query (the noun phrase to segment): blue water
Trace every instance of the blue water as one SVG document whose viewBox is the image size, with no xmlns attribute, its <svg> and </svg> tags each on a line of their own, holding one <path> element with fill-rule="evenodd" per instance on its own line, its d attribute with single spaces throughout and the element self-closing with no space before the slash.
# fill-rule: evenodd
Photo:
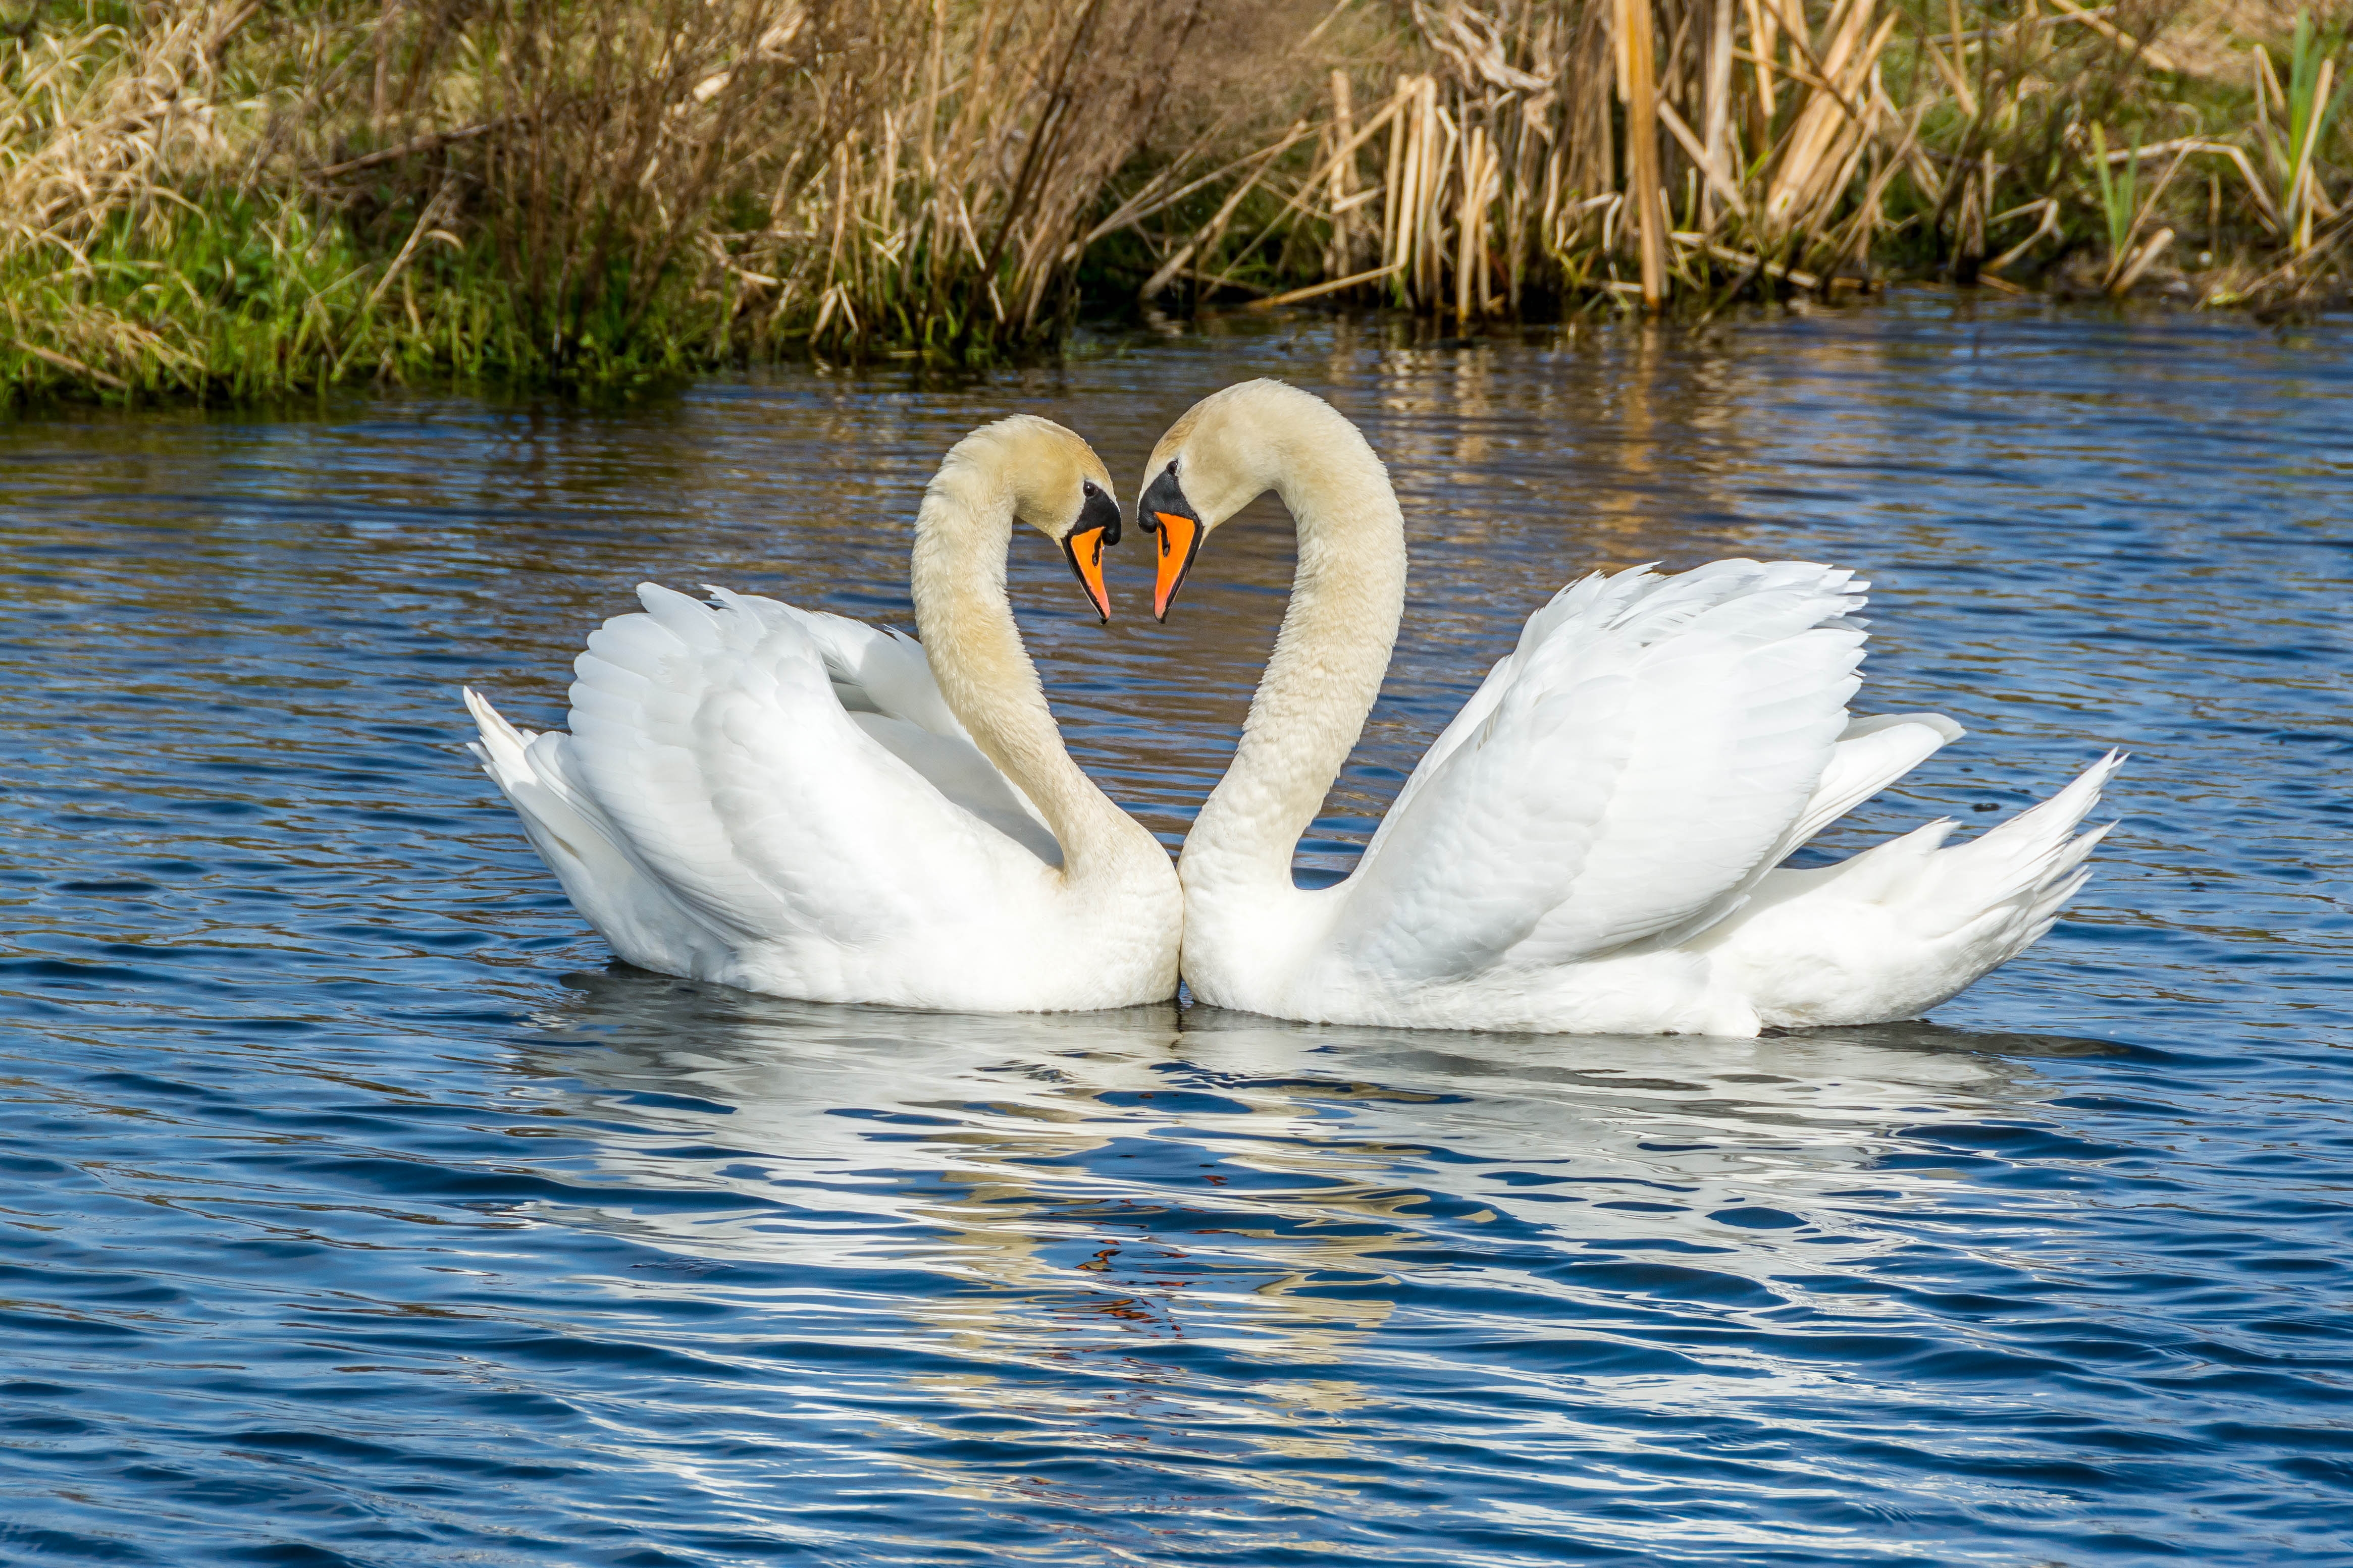
<svg viewBox="0 0 2353 1568">
<path fill-rule="evenodd" d="M 2282 338 L 2242 321 L 2057 314 L 1920 293 L 1873 310 L 1654 336 L 1619 329 L 1419 349 L 1396 327 L 1309 321 L 1095 348 L 1066 367 L 946 390 L 875 375 L 776 374 L 621 415 L 408 397 L 287 416 L 90 416 L 0 426 L 8 601 L 0 637 L 0 1562 L 269 1564 L 2353 1563 L 2353 340 L 2339 327 Z M 1366 426 L 1405 494 L 1416 557 L 1405 638 L 1382 709 L 1301 860 L 1303 877 L 1344 865 L 1417 752 L 1551 588 L 1594 565 L 1791 553 L 1855 565 L 1878 583 L 1869 709 L 1940 708 L 1973 731 L 1836 837 L 1839 849 L 1946 812 L 1972 827 L 2042 795 L 2113 743 L 2132 749 L 2092 888 L 2045 943 L 1920 1024 L 1757 1040 L 1482 1037 L 1305 1027 L 1171 1005 L 1103 1016 L 973 1018 L 797 1005 L 609 967 L 463 751 L 459 683 L 483 685 L 522 721 L 555 721 L 569 655 L 639 578 L 730 584 L 901 620 L 912 500 L 944 446 L 986 416 L 1047 412 L 1093 437 L 1125 488 L 1161 426 L 1202 391 L 1264 373 L 1321 389 Z M 1273 516 L 1221 531 L 1169 626 L 1142 615 L 1146 561 L 1114 558 L 1123 621 L 1096 628 L 1050 546 L 1024 542 L 1013 587 L 1081 760 L 1171 839 L 1219 767 L 1282 603 L 1289 535 Z"/>
</svg>

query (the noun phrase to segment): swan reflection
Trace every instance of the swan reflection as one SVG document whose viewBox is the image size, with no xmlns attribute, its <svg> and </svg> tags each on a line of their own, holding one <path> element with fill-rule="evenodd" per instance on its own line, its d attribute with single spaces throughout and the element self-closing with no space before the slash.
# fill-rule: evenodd
<svg viewBox="0 0 2353 1568">
<path fill-rule="evenodd" d="M 2032 1058 L 2100 1045 L 1910 1025 L 1766 1039 L 1525 1037 L 1309 1026 L 1174 1005 L 1092 1015 L 953 1016 L 797 1003 L 618 969 L 577 975 L 516 1064 L 543 1110 L 593 1143 L 594 1174 L 620 1202 L 542 1211 L 542 1222 L 599 1229 L 659 1251 L 610 1286 L 709 1310 L 721 1301 L 826 1350 L 827 1379 L 797 1384 L 801 1396 L 849 1410 L 885 1401 L 894 1451 L 942 1495 L 1039 1496 L 1033 1453 L 1082 1451 L 1147 1466 L 1240 1460 L 1335 1509 L 1372 1505 L 1289 1467 L 1377 1447 L 1425 1370 L 1469 1353 L 1510 1382 L 1613 1379 L 1617 1399 L 1695 1421 L 1730 1399 L 1799 1397 L 1835 1373 L 1734 1350 L 1723 1328 L 1763 1329 L 1824 1279 L 1907 1245 L 1890 1211 L 1926 1210 L 1967 1177 L 1916 1155 L 1939 1126 L 2019 1116 L 2052 1091 Z M 1742 1365 L 1735 1389 L 1687 1352 L 1695 1335 Z M 1095 1500 L 1140 1507 L 1133 1481 Z"/>
<path fill-rule="evenodd" d="M 1916 1023 L 1749 1040 L 1670 1037 L 1559 1038 L 1313 1026 L 1173 1005 L 1088 1015 L 959 1016 L 797 1003 L 620 970 L 569 976 L 570 1004 L 541 1018 L 549 1043 L 528 1050 L 524 1066 L 596 1142 L 599 1171 L 638 1186 L 739 1194 L 758 1202 L 740 1212 L 655 1208 L 596 1220 L 692 1258 L 867 1268 L 915 1267 L 973 1285 L 934 1304 L 951 1315 L 1095 1326 L 1148 1337 L 1242 1336 L 1264 1354 L 1316 1360 L 1387 1318 L 1398 1279 L 1462 1263 L 1467 1237 L 1501 1220 L 1523 1246 L 1658 1243 L 1706 1252 L 1711 1268 L 1763 1277 L 1802 1240 L 1811 1266 L 1851 1227 L 1852 1189 L 1866 1179 L 1876 1205 L 1930 1198 L 1949 1177 L 1932 1163 L 1883 1160 L 1939 1124 L 2017 1117 L 2050 1091 L 2031 1058 L 2105 1047 L 2053 1037 L 1978 1034 Z"/>
</svg>

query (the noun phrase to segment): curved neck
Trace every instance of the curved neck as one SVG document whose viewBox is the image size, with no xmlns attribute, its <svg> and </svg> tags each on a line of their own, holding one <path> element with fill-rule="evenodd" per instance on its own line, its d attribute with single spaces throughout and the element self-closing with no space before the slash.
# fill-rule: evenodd
<svg viewBox="0 0 2353 1568">
<path fill-rule="evenodd" d="M 944 699 L 982 752 L 1035 804 L 1063 850 L 1063 877 L 1074 880 L 1105 869 L 1131 834 L 1153 841 L 1071 762 L 1021 638 L 1006 594 L 1006 566 L 1017 506 L 1011 484 L 986 465 L 953 457 L 929 486 L 918 515 L 910 580 L 919 636 Z"/>
<path fill-rule="evenodd" d="M 1353 426 L 1320 405 L 1315 416 L 1275 444 L 1271 485 L 1294 518 L 1298 558 L 1293 588 L 1271 657 L 1254 696 L 1236 755 L 1188 834 L 1180 866 L 1188 884 L 1231 879 L 1291 889 L 1293 855 L 1358 738 L 1386 672 L 1402 613 L 1407 563 L 1401 513 L 1382 466 Z"/>
</svg>

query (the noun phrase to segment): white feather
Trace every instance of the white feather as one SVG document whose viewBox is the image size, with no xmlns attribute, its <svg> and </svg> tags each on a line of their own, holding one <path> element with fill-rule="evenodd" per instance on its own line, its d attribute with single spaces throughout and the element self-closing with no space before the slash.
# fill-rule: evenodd
<svg viewBox="0 0 2353 1568">
<path fill-rule="evenodd" d="M 1221 519 L 1266 489 L 1279 489 L 1299 529 L 1300 577 L 1239 752 L 1185 846 L 1185 977 L 1199 997 L 1231 1008 L 1331 1023 L 1566 1032 L 1757 1033 L 1765 1026 L 1895 1020 L 1943 1001 L 2043 934 L 2084 879 L 2083 862 L 2102 833 L 2074 834 L 2120 759 L 2111 756 L 2049 802 L 1970 843 L 1940 848 L 1950 825 L 1936 825 L 1821 871 L 1779 868 L 1787 856 L 1963 731 L 1936 713 L 1850 720 L 1864 639 L 1863 584 L 1844 570 L 1801 562 L 1720 561 L 1672 576 L 1644 567 L 1577 581 L 1539 610 L 1413 772 L 1350 878 L 1312 892 L 1291 886 L 1292 824 L 1309 821 L 1353 743 L 1379 684 L 1402 606 L 1403 523 L 1383 468 L 1354 428 L 1312 395 L 1262 381 L 1213 395 L 1176 426 L 1153 458 Z"/>
<path fill-rule="evenodd" d="M 946 707 L 919 645 L 905 637 L 760 598 L 724 593 L 715 608 L 652 584 L 638 589 L 645 612 L 606 622 L 576 661 L 569 734 L 533 736 L 512 728 L 479 695 L 466 693 L 482 738 L 474 748 L 579 910 L 625 960 L 641 966 L 800 997 L 981 1010 L 1120 1005 L 1121 974 L 1076 975 L 1056 897 L 1060 849 L 1033 808 L 972 742 Z"/>
<path fill-rule="evenodd" d="M 1847 718 L 1862 643 L 1860 588 L 1846 573 L 1807 564 L 1726 561 L 1668 579 L 1643 569 L 1579 583 L 1532 616 L 1517 648 L 1496 668 L 1409 782 L 1353 876 L 1334 889 L 1327 928 L 1271 1008 L 1329 1019 L 1485 1027 L 1730 1032 L 1912 1016 L 1948 997 L 2043 934 L 2084 879 L 2080 864 L 2104 832 L 2070 837 L 2120 759 L 2104 761 L 2057 798 L 1968 845 L 1937 850 L 1948 825 L 1915 833 L 1827 871 L 1775 869 L 1787 856 L 1964 731 L 1939 714 Z"/>
</svg>

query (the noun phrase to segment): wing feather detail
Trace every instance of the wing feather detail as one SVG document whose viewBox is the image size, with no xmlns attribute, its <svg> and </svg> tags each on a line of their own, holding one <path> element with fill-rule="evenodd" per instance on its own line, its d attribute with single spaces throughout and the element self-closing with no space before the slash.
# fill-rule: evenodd
<svg viewBox="0 0 2353 1568">
<path fill-rule="evenodd" d="M 1668 578 L 1645 568 L 1577 582 L 1530 617 L 1520 639 L 1418 768 L 1367 851 L 1334 929 L 1335 951 L 1349 963 L 1410 984 L 1464 979 L 1496 969 L 1540 968 L 1588 960 L 1710 918 L 1764 865 L 1813 797 L 1842 730 L 1861 658 L 1862 588 L 1848 572 L 1810 563 L 1723 561 Z"/>
<path fill-rule="evenodd" d="M 920 642 L 900 631 L 707 585 L 721 606 L 757 619 L 764 626 L 796 626 L 815 645 L 838 702 L 871 737 L 926 779 L 948 799 L 1018 842 L 1050 867 L 1061 865 L 1061 849 L 1035 805 L 982 753 L 947 705 Z"/>
<path fill-rule="evenodd" d="M 944 736 L 902 714 L 882 714 L 873 693 L 854 714 L 839 694 L 837 675 L 898 661 L 875 684 L 908 683 L 902 655 L 880 633 L 860 647 L 839 616 L 818 618 L 774 602 L 727 595 L 715 609 L 670 589 L 641 584 L 643 612 L 606 622 L 576 661 L 566 768 L 650 874 L 697 919 L 744 944 L 807 935 L 851 948 L 932 921 L 942 907 L 986 908 L 1042 864 L 1038 856 L 961 805 L 859 721 L 874 717 L 921 732 L 933 751 L 962 750 L 988 768 L 959 728 Z M 917 691 L 905 703 L 926 718 L 954 723 L 933 687 L 927 713 Z"/>
</svg>

